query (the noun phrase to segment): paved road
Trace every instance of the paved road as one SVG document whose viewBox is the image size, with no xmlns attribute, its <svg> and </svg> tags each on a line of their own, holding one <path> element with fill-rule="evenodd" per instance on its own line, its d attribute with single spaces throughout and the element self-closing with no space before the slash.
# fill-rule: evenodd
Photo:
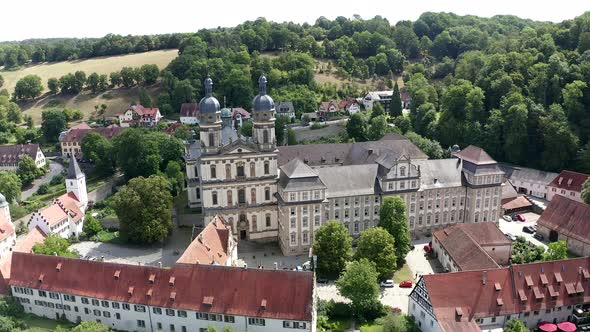
<svg viewBox="0 0 590 332">
<path fill-rule="evenodd" d="M 34 181 L 32 186 L 29 189 L 22 191 L 21 200 L 25 200 L 35 193 L 41 185 L 45 183 L 49 183 L 54 176 L 60 174 L 64 167 L 60 162 L 58 162 L 54 159 L 47 159 L 50 160 L 49 165 L 50 171 L 44 176 Z"/>
</svg>

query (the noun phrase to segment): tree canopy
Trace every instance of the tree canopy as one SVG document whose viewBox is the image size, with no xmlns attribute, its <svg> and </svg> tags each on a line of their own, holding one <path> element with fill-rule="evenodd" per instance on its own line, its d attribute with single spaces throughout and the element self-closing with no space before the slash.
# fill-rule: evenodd
<svg viewBox="0 0 590 332">
<path fill-rule="evenodd" d="M 336 282 L 336 286 L 341 295 L 351 300 L 354 309 L 356 314 L 362 316 L 364 312 L 371 308 L 378 300 L 379 291 L 378 278 L 378 273 L 373 263 L 364 258 L 357 261 L 350 262 L 340 277 Z"/>
<path fill-rule="evenodd" d="M 0 193 L 3 194 L 8 202 L 12 202 L 20 200 L 22 183 L 19 176 L 13 172 L 4 171 L 0 171 Z"/>
<path fill-rule="evenodd" d="M 50 255 L 55 255 L 65 257 L 76 258 L 78 254 L 77 251 L 69 249 L 70 244 L 69 240 L 61 237 L 60 235 L 51 233 L 46 237 L 42 243 L 38 243 L 34 245 L 32 249 L 35 254 Z"/>
<path fill-rule="evenodd" d="M 170 193 L 170 184 L 165 177 L 153 175 L 147 178 L 143 177 L 136 177 L 132 179 L 115 194 L 113 200 L 113 207 L 120 222 L 120 232 L 121 236 L 131 242 L 145 244 L 163 241 L 169 234 L 172 230 L 172 196 Z"/>
<path fill-rule="evenodd" d="M 330 221 L 323 225 L 317 230 L 313 246 L 314 255 L 317 255 L 317 273 L 322 276 L 337 277 L 344 269 L 347 263 L 352 257 L 352 239 L 349 234 L 347 229 L 338 221 Z"/>
<path fill-rule="evenodd" d="M 357 248 L 354 256 L 357 260 L 365 258 L 374 264 L 380 279 L 385 279 L 392 276 L 397 265 L 395 240 L 393 236 L 384 229 L 380 227 L 365 229 L 361 234 L 357 244 Z"/>
<path fill-rule="evenodd" d="M 394 196 L 392 197 L 385 197 L 380 208 L 379 221 L 379 226 L 381 227 L 391 234 L 394 239 L 395 247 L 395 256 L 396 254 L 398 264 L 403 263 L 407 254 L 410 250 L 411 244 L 411 239 L 406 214 L 406 209 L 404 200 L 398 196 Z"/>
</svg>

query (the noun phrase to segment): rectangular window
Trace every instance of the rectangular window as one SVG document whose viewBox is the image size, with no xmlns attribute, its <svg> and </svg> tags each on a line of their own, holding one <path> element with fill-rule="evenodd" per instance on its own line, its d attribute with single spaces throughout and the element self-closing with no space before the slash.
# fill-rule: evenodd
<svg viewBox="0 0 590 332">
<path fill-rule="evenodd" d="M 115 318 L 119 320 L 121 319 L 121 317 L 120 313 L 115 313 Z"/>
<path fill-rule="evenodd" d="M 134 305 L 134 310 L 137 312 L 144 312 L 146 311 L 145 306 L 139 305 Z"/>
<path fill-rule="evenodd" d="M 50 292 L 49 295 L 50 298 L 53 299 L 58 299 L 60 298 L 59 294 L 52 292 Z"/>
<path fill-rule="evenodd" d="M 162 313 L 162 309 L 157 307 L 154 307 L 153 309 L 153 313 L 156 314 L 161 315 Z"/>
<path fill-rule="evenodd" d="M 130 310 L 130 305 L 127 303 L 122 303 L 122 308 L 125 310 Z"/>
<path fill-rule="evenodd" d="M 175 316 L 175 310 L 173 309 L 166 309 L 166 315 L 171 316 Z"/>
<path fill-rule="evenodd" d="M 174 332 L 175 330 L 175 325 L 174 324 L 170 324 L 170 332 Z"/>
<path fill-rule="evenodd" d="M 117 302 L 112 302 L 112 308 L 117 309 L 121 308 L 120 307 L 119 303 Z"/>
<path fill-rule="evenodd" d="M 265 319 L 259 318 L 248 318 L 248 322 L 250 325 L 265 326 Z"/>
<path fill-rule="evenodd" d="M 75 302 L 76 300 L 75 296 L 66 294 L 64 294 L 64 300 L 67 301 L 71 302 Z"/>
<path fill-rule="evenodd" d="M 178 310 L 177 312 L 179 317 L 181 317 L 186 318 L 187 316 L 187 312 L 182 310 Z"/>
<path fill-rule="evenodd" d="M 42 297 L 47 297 L 47 293 L 45 291 L 39 290 L 38 293 L 39 296 Z"/>
<path fill-rule="evenodd" d="M 94 311 L 93 309 L 93 314 L 96 316 L 100 317 L 101 315 L 101 311 L 97 309 L 95 309 Z"/>
<path fill-rule="evenodd" d="M 101 303 L 102 307 L 109 308 L 109 302 L 107 301 L 103 301 L 105 300 L 101 301 Z"/>
<path fill-rule="evenodd" d="M 107 318 L 110 318 L 111 316 L 110 312 L 106 311 L 103 311 L 103 316 Z"/>
<path fill-rule="evenodd" d="M 144 320 L 137 320 L 137 326 L 141 328 L 145 328 L 146 325 Z"/>
<path fill-rule="evenodd" d="M 224 322 L 229 323 L 235 323 L 235 317 L 233 316 L 228 315 L 224 315 Z"/>
<path fill-rule="evenodd" d="M 97 306 L 99 306 L 99 300 L 95 299 L 90 300 L 92 301 L 92 305 Z"/>
</svg>

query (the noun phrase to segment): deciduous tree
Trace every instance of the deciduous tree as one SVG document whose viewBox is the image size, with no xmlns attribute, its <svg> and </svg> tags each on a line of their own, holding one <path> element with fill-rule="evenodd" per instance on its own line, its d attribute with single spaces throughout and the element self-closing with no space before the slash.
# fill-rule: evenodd
<svg viewBox="0 0 590 332">
<path fill-rule="evenodd" d="M 12 172 L 4 171 L 0 171 L 0 193 L 4 195 L 6 199 L 9 203 L 20 199 L 22 183 L 19 177 L 16 173 Z"/>
<path fill-rule="evenodd" d="M 356 314 L 362 316 L 366 310 L 374 306 L 378 299 L 379 292 L 378 277 L 378 273 L 375 268 L 374 264 L 366 259 L 351 262 L 347 265 L 345 270 L 336 282 L 336 286 L 341 295 L 351 300 L 354 310 Z"/>
<path fill-rule="evenodd" d="M 170 193 L 170 184 L 163 176 L 153 175 L 148 178 L 140 177 L 131 179 L 128 184 L 123 186 L 118 193 L 114 195 L 113 202 L 113 207 L 120 222 L 120 233 L 122 237 L 134 243 L 139 243 L 146 244 L 163 241 L 169 234 L 172 230 L 172 216 L 171 212 L 172 204 L 172 196 Z"/>
<path fill-rule="evenodd" d="M 330 221 L 319 228 L 315 236 L 313 247 L 314 255 L 317 255 L 317 273 L 324 276 L 331 277 L 337 277 L 344 269 L 347 263 L 352 257 L 352 240 L 347 229 L 338 221 Z"/>
<path fill-rule="evenodd" d="M 18 80 L 15 87 L 14 94 L 15 99 L 31 99 L 40 96 L 42 91 L 43 91 L 43 87 L 41 82 L 41 78 L 37 75 L 28 75 Z"/>
<path fill-rule="evenodd" d="M 37 178 L 43 174 L 42 170 L 38 168 L 35 162 L 32 158 L 28 156 L 24 156 L 18 164 L 17 172 L 16 173 L 19 177 L 21 181 L 24 185 L 29 185 Z"/>
<path fill-rule="evenodd" d="M 70 242 L 68 239 L 62 238 L 59 234 L 50 233 L 44 240 L 42 243 L 38 243 L 34 245 L 32 249 L 35 254 L 48 255 L 55 255 L 63 257 L 77 258 L 78 252 L 74 250 L 69 250 Z"/>
<path fill-rule="evenodd" d="M 380 208 L 379 221 L 379 226 L 382 227 L 390 233 L 395 240 L 395 246 L 398 265 L 404 262 L 406 255 L 410 251 L 411 239 L 406 214 L 406 209 L 404 200 L 398 196 L 391 197 L 385 197 Z"/>
<path fill-rule="evenodd" d="M 365 258 L 374 263 L 380 279 L 384 279 L 391 277 L 396 267 L 397 260 L 396 255 L 395 240 L 392 235 L 388 233 L 388 231 L 380 227 L 375 227 L 362 231 L 357 243 L 357 249 L 355 253 L 355 259 L 359 260 Z"/>
<path fill-rule="evenodd" d="M 67 121 L 64 112 L 56 109 L 51 109 L 53 110 L 42 111 L 42 122 L 41 127 L 43 134 L 45 138 L 48 142 L 57 142 L 60 133 L 66 129 L 66 125 Z"/>
</svg>

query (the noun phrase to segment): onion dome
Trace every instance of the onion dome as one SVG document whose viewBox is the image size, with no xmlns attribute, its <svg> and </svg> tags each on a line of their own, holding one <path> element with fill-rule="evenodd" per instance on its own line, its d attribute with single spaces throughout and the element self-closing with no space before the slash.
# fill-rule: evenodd
<svg viewBox="0 0 590 332">
<path fill-rule="evenodd" d="M 220 103 L 212 94 L 213 83 L 212 79 L 208 76 L 204 81 L 205 89 L 205 97 L 202 98 L 199 103 L 199 110 L 201 114 L 209 114 L 216 113 L 220 111 Z"/>
<path fill-rule="evenodd" d="M 259 94 L 254 98 L 252 103 L 253 107 L 253 112 L 270 111 L 275 109 L 274 101 L 270 96 L 266 94 L 266 88 L 267 80 L 263 73 L 259 79 Z"/>
</svg>

